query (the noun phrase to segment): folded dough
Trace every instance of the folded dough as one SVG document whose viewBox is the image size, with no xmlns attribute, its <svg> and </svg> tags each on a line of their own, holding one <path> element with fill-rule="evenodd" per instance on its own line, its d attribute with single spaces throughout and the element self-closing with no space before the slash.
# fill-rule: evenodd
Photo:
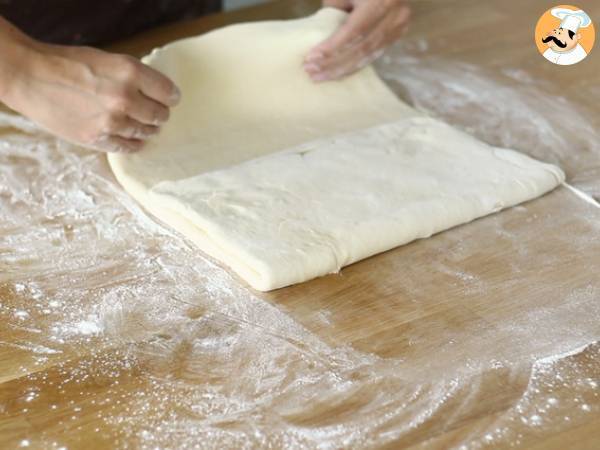
<svg viewBox="0 0 600 450">
<path fill-rule="evenodd" d="M 340 82 L 313 84 L 301 69 L 302 58 L 309 48 L 329 35 L 344 20 L 345 14 L 335 9 L 325 9 L 306 19 L 234 25 L 199 37 L 180 41 L 153 52 L 145 61 L 173 78 L 183 91 L 183 99 L 160 134 L 140 154 L 110 154 L 109 163 L 123 187 L 156 216 L 188 237 L 207 253 L 226 264 L 257 290 L 271 290 L 333 272 L 353 262 L 538 196 L 554 188 L 565 178 L 561 170 L 510 150 L 491 147 L 439 121 L 423 116 L 395 98 L 370 67 Z"/>
</svg>

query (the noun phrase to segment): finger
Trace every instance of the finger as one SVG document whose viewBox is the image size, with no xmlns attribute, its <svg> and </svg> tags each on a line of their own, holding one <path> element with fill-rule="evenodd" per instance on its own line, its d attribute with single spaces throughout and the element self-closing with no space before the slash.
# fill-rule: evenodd
<svg viewBox="0 0 600 450">
<path fill-rule="evenodd" d="M 140 150 L 144 146 L 144 141 L 140 140 L 123 138 L 123 137 L 113 135 L 111 136 L 105 136 L 97 141 L 93 146 L 94 149 L 105 152 L 118 153 L 132 153 Z"/>
<path fill-rule="evenodd" d="M 375 30 L 363 40 L 332 58 L 329 59 L 321 64 L 316 71 L 311 67 L 306 68 L 313 81 L 324 81 L 341 78 L 341 77 L 357 71 L 366 66 L 379 56 L 386 44 L 386 39 L 384 27 L 379 27 Z"/>
<path fill-rule="evenodd" d="M 140 91 L 149 98 L 166 106 L 174 106 L 179 102 L 181 94 L 176 85 L 167 77 L 156 70 L 144 65 L 142 65 L 140 76 Z"/>
<path fill-rule="evenodd" d="M 307 62 L 312 62 L 320 60 L 325 60 L 346 47 L 354 43 L 363 39 L 376 25 L 385 16 L 386 10 L 380 6 L 375 6 L 370 2 L 363 2 L 352 11 L 345 23 L 330 37 L 310 51 L 304 60 Z"/>
<path fill-rule="evenodd" d="M 158 126 L 165 122 L 169 119 L 170 113 L 169 108 L 162 104 L 148 97 L 140 92 L 136 92 L 133 96 L 132 100 L 126 112 L 129 117 L 143 124 L 155 126 Z"/>
<path fill-rule="evenodd" d="M 109 140 L 113 151 L 124 153 L 132 153 L 141 150 L 144 144 L 144 141 L 135 139 L 129 139 L 118 136 L 111 136 Z"/>
<path fill-rule="evenodd" d="M 113 134 L 121 137 L 127 139 L 146 140 L 160 131 L 160 128 L 156 126 L 148 125 L 143 124 L 129 117 L 125 116 L 119 122 L 113 132 Z"/>
<path fill-rule="evenodd" d="M 401 8 L 394 14 L 388 16 L 380 22 L 377 26 L 366 38 L 326 61 L 321 62 L 320 65 L 310 65 L 305 66 L 306 70 L 314 81 L 324 81 L 333 79 L 337 79 L 357 71 L 365 67 L 383 54 L 383 50 L 389 45 L 396 41 L 404 33 L 410 12 L 408 9 Z"/>
<path fill-rule="evenodd" d="M 381 48 L 379 50 L 367 53 L 367 52 L 351 55 L 344 59 L 337 61 L 335 66 L 325 70 L 312 77 L 313 81 L 320 82 L 340 79 L 350 75 L 364 68 L 383 55 L 385 49 Z"/>
<path fill-rule="evenodd" d="M 397 11 L 395 15 L 392 16 L 389 22 L 388 26 L 390 30 L 390 34 L 392 37 L 392 43 L 399 39 L 406 33 L 409 27 L 410 21 L 412 14 L 412 10 L 409 4 L 404 3 L 400 6 Z"/>
<path fill-rule="evenodd" d="M 139 151 L 143 146 L 145 141 L 133 139 L 129 139 L 118 136 L 110 136 L 106 141 L 106 151 L 112 152 L 123 153 L 131 153 Z"/>
</svg>

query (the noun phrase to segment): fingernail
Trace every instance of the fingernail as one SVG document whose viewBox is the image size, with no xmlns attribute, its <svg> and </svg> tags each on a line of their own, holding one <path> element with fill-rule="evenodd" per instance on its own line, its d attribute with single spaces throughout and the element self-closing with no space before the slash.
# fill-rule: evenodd
<svg viewBox="0 0 600 450">
<path fill-rule="evenodd" d="M 310 73 L 313 74 L 320 72 L 321 69 L 320 66 L 314 63 L 305 63 L 304 66 L 305 70 Z"/>
<path fill-rule="evenodd" d="M 305 61 L 308 62 L 314 62 L 320 60 L 324 58 L 324 54 L 320 51 L 313 51 L 306 56 Z"/>
<path fill-rule="evenodd" d="M 137 138 L 144 141 L 149 139 L 157 133 L 157 132 L 152 131 L 154 132 L 142 132 Z"/>
<path fill-rule="evenodd" d="M 181 93 L 178 87 L 174 85 L 174 89 L 172 95 L 171 93 L 171 98 L 172 102 L 177 103 L 178 103 L 181 97 Z"/>
<path fill-rule="evenodd" d="M 321 73 L 311 74 L 311 79 L 316 82 L 321 82 L 326 81 L 329 79 L 329 75 L 327 73 L 319 72 Z"/>
</svg>

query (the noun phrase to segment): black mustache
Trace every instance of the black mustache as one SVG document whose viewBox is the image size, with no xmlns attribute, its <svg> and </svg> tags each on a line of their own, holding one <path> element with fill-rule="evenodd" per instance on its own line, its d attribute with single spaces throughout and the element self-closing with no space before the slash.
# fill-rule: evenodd
<svg viewBox="0 0 600 450">
<path fill-rule="evenodd" d="M 553 41 L 557 46 L 561 48 L 565 48 L 567 45 L 567 44 L 562 42 L 557 38 L 554 36 L 549 36 L 547 37 L 542 39 L 543 44 L 544 43 L 547 43 L 551 41 Z"/>
</svg>

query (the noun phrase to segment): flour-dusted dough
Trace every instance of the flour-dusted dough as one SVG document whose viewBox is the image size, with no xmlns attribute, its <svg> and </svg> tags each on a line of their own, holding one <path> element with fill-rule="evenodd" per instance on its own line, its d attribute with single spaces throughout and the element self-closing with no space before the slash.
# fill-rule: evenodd
<svg viewBox="0 0 600 450">
<path fill-rule="evenodd" d="M 190 238 L 204 251 L 228 265 L 257 290 L 271 290 L 327 274 L 366 257 L 536 197 L 554 188 L 565 178 L 561 170 L 510 150 L 491 147 L 434 119 L 424 117 L 396 99 L 370 67 L 341 82 L 313 84 L 301 68 L 302 57 L 311 46 L 325 38 L 344 20 L 344 13 L 328 8 L 307 19 L 235 25 L 200 37 L 180 41 L 152 53 L 146 62 L 171 76 L 181 87 L 184 99 L 164 129 L 140 154 L 108 156 L 116 177 L 133 196 L 158 217 Z"/>
</svg>

